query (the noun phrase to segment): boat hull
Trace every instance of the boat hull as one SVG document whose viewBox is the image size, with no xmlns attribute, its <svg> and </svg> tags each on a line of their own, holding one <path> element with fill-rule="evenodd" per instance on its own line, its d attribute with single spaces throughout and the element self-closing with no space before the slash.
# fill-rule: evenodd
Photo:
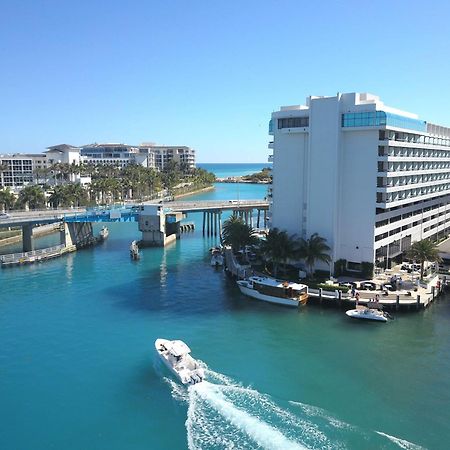
<svg viewBox="0 0 450 450">
<path fill-rule="evenodd" d="M 296 299 L 276 297 L 263 294 L 252 288 L 250 288 L 245 285 L 245 281 L 238 281 L 237 283 L 240 290 L 243 294 L 256 299 L 271 303 L 278 304 L 286 306 L 297 307 L 302 304 Z"/>
<path fill-rule="evenodd" d="M 162 343 L 165 347 L 169 347 L 171 342 L 170 340 L 158 338 L 155 342 L 155 348 L 156 352 L 160 359 L 169 370 L 175 377 L 178 381 L 184 385 L 188 385 L 197 384 L 191 378 L 187 380 L 182 378 L 179 372 L 175 370 L 163 353 L 160 352 L 159 349 Z M 197 382 L 203 381 L 203 372 L 201 372 L 201 380 Z"/>
<path fill-rule="evenodd" d="M 219 266 L 223 266 L 223 259 L 222 255 L 218 255 L 220 256 L 213 256 L 211 259 L 211 266 L 215 267 Z"/>
<path fill-rule="evenodd" d="M 386 322 L 389 320 L 383 314 L 379 314 L 371 312 L 365 313 L 364 311 L 356 310 L 357 309 L 353 310 L 346 311 L 346 315 L 351 318 L 353 319 L 362 320 L 366 320 L 382 322 Z"/>
</svg>

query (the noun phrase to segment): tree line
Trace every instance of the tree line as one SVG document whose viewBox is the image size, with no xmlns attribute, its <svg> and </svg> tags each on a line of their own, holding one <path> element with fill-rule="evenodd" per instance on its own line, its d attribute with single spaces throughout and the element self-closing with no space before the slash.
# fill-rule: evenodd
<svg viewBox="0 0 450 450">
<path fill-rule="evenodd" d="M 253 246 L 266 263 L 271 263 L 273 276 L 277 277 L 280 268 L 285 268 L 289 261 L 303 261 L 307 269 L 308 276 L 314 277 L 314 265 L 319 261 L 331 265 L 330 249 L 325 239 L 316 233 L 312 234 L 308 239 L 298 238 L 276 228 L 271 228 L 264 240 L 258 239 L 255 230 L 250 226 L 244 223 L 242 219 L 234 215 L 224 222 L 222 235 L 223 243 L 230 246 L 235 253 L 243 249 L 247 246 Z M 420 263 L 420 278 L 424 279 L 425 267 L 425 262 L 441 262 L 437 244 L 430 239 L 424 239 L 414 242 L 406 253 L 406 257 Z"/>
<path fill-rule="evenodd" d="M 34 172 L 36 183 L 24 187 L 17 197 L 7 188 L 0 189 L 0 206 L 3 210 L 20 209 L 27 205 L 31 209 L 35 209 L 50 206 L 55 208 L 61 206 L 81 206 L 114 203 L 118 201 L 131 200 L 141 201 L 153 198 L 162 192 L 170 196 L 187 187 L 193 190 L 212 185 L 215 180 L 215 175 L 200 168 L 191 168 L 188 164 L 169 161 L 162 171 L 133 164 L 122 167 L 111 165 L 94 164 L 86 163 L 74 164 L 58 163 L 46 168 L 37 168 Z M 82 176 L 91 176 L 91 182 L 85 187 L 69 181 L 74 174 Z M 0 171 L 7 171 L 7 167 L 2 166 Z"/>
</svg>

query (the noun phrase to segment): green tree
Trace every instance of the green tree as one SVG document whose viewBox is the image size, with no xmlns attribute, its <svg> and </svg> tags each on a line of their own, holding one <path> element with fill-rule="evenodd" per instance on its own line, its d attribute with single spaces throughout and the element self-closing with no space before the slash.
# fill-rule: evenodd
<svg viewBox="0 0 450 450">
<path fill-rule="evenodd" d="M 165 166 L 162 172 L 162 177 L 164 186 L 171 195 L 175 186 L 181 182 L 182 178 L 182 172 L 179 164 L 175 161 L 171 160 Z"/>
<path fill-rule="evenodd" d="M 4 211 L 10 209 L 14 206 L 15 201 L 15 197 L 13 193 L 8 189 L 10 188 L 2 188 L 4 189 L 0 189 L 0 201 L 1 211 Z"/>
<path fill-rule="evenodd" d="M 329 254 L 330 248 L 326 243 L 326 239 L 320 236 L 316 233 L 313 233 L 309 239 L 305 239 L 301 238 L 299 242 L 299 246 L 298 253 L 299 257 L 304 260 L 307 267 L 310 275 L 314 275 L 314 266 L 317 261 L 321 261 L 330 264 L 331 258 Z"/>
<path fill-rule="evenodd" d="M 45 207 L 46 202 L 46 198 L 44 192 L 40 186 L 34 185 L 30 185 L 25 187 L 20 191 L 19 196 L 17 202 L 21 207 L 25 207 L 27 204 L 30 209 L 36 209 Z"/>
<path fill-rule="evenodd" d="M 69 206 L 70 202 L 67 191 L 64 186 L 55 186 L 50 194 L 49 198 L 49 202 L 52 207 L 56 208 L 60 206 Z"/>
<path fill-rule="evenodd" d="M 281 231 L 277 228 L 273 228 L 269 232 L 265 240 L 261 241 L 259 249 L 264 259 L 272 262 L 273 270 L 273 274 L 276 278 L 278 271 L 279 264 L 287 265 L 286 264 L 289 259 L 295 259 L 298 255 L 298 251 L 299 243 L 295 236 L 289 236 L 286 231 Z"/>
<path fill-rule="evenodd" d="M 257 238 L 255 232 L 253 228 L 245 224 L 242 219 L 234 215 L 232 215 L 229 219 L 224 222 L 222 233 L 222 237 L 224 244 L 229 245 L 232 247 L 233 252 L 236 252 L 244 248 L 245 246 L 250 245 L 257 243 Z"/>
<path fill-rule="evenodd" d="M 424 271 L 424 265 L 426 261 L 437 262 L 441 260 L 439 253 L 439 249 L 435 243 L 428 239 L 424 239 L 424 240 L 413 242 L 408 252 L 408 255 L 411 259 L 419 262 L 421 267 L 420 274 L 421 279 L 423 279 Z"/>
</svg>

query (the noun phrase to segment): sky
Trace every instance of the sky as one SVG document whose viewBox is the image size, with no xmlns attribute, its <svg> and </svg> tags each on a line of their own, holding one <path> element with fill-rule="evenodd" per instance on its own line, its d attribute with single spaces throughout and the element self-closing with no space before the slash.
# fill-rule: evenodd
<svg viewBox="0 0 450 450">
<path fill-rule="evenodd" d="M 51 145 L 63 143 L 81 145 L 96 142 L 120 142 L 130 144 L 153 142 L 168 145 L 187 145 L 197 149 L 197 162 L 266 162 L 269 154 L 268 122 L 271 113 L 283 105 L 301 104 L 308 95 L 334 95 L 338 92 L 370 92 L 379 96 L 387 105 L 419 114 L 422 119 L 450 127 L 450 26 L 450 2 L 432 0 L 425 3 L 416 0 L 276 1 L 230 0 L 226 2 L 161 0 L 85 1 L 0 0 L 0 153 L 39 152 Z"/>
</svg>

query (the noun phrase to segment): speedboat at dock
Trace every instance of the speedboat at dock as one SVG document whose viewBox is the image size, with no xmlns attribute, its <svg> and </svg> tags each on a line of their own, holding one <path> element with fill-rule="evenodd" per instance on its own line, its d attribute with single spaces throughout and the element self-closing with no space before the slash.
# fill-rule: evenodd
<svg viewBox="0 0 450 450">
<path fill-rule="evenodd" d="M 218 247 L 211 249 L 212 256 L 211 259 L 211 266 L 215 267 L 222 266 L 223 266 L 224 259 L 222 254 L 222 250 Z"/>
<path fill-rule="evenodd" d="M 306 304 L 308 297 L 308 286 L 302 284 L 280 280 L 274 278 L 263 276 L 251 276 L 244 280 L 238 280 L 237 283 L 240 290 L 243 294 L 256 299 L 272 303 L 296 307 Z"/>
<path fill-rule="evenodd" d="M 375 305 L 369 306 L 357 306 L 356 309 L 346 311 L 346 315 L 351 318 L 355 319 L 376 321 L 383 322 L 387 322 L 391 317 L 388 313 L 381 310 L 381 305 Z"/>
<path fill-rule="evenodd" d="M 155 346 L 158 356 L 183 385 L 189 385 L 196 384 L 202 382 L 205 376 L 204 371 L 196 360 L 190 356 L 191 349 L 181 340 L 174 340 L 172 341 L 160 338 L 155 341 Z"/>
</svg>

